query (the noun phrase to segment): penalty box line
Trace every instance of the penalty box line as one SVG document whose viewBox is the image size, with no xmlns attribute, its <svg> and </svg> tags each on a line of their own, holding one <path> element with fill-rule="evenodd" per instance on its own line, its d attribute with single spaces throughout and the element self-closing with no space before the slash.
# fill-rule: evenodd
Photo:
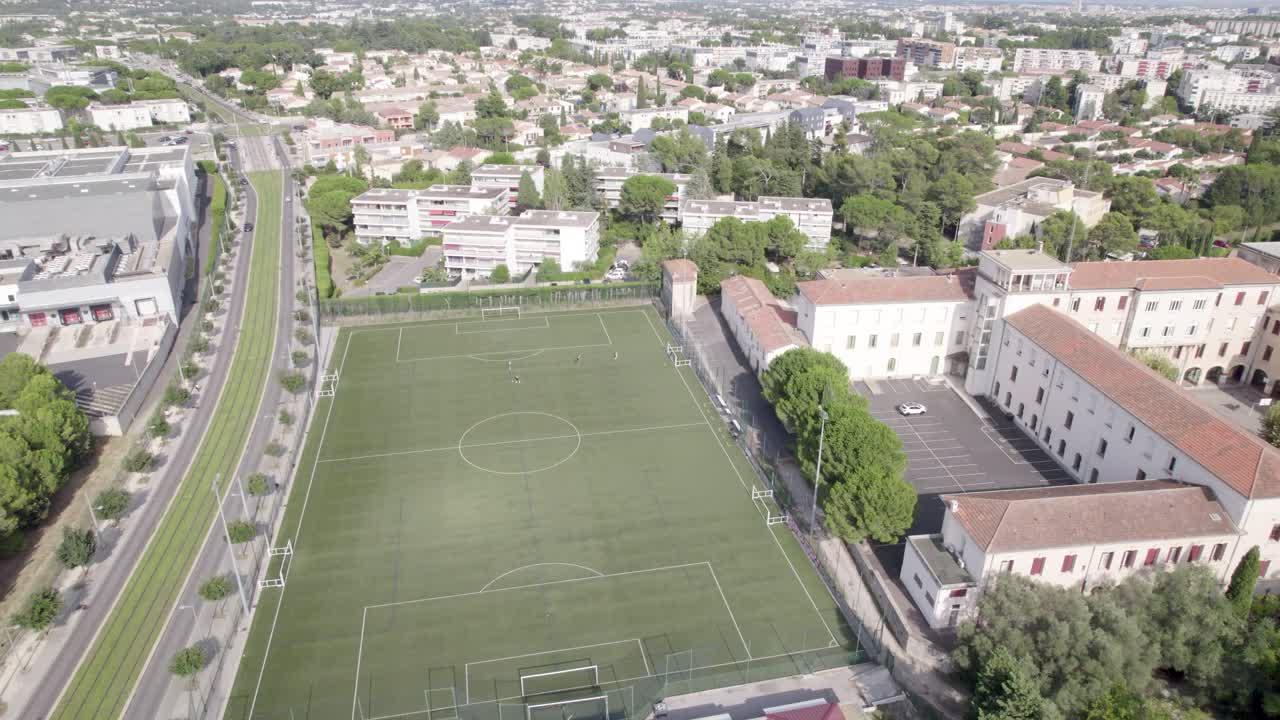
<svg viewBox="0 0 1280 720">
<path fill-rule="evenodd" d="M 542 320 L 542 325 L 532 325 L 525 327 L 515 327 L 493 328 L 463 331 L 463 326 L 481 325 L 479 326 L 491 325 L 504 320 L 491 320 L 465 321 L 455 323 L 455 335 L 463 335 L 512 332 L 531 330 L 550 329 L 549 317 L 544 315 L 537 318 Z M 523 321 L 523 317 L 518 319 Z"/>
<path fill-rule="evenodd" d="M 522 313 L 522 318 L 526 316 L 532 317 L 541 316 L 554 319 L 560 317 L 576 317 L 594 315 L 620 315 L 630 313 L 644 313 L 650 307 L 647 303 L 644 307 L 622 307 L 615 309 L 586 310 L 582 311 L 540 311 L 532 309 Z M 353 327 L 348 330 L 348 335 L 383 332 L 398 331 L 408 328 L 444 327 L 457 324 L 459 319 L 443 319 L 404 323 L 393 323 L 363 327 Z"/>
<path fill-rule="evenodd" d="M 488 659 L 464 663 L 464 691 L 467 705 L 471 704 L 470 696 L 469 677 L 470 666 L 491 663 L 502 662 L 558 653 L 569 652 L 634 642 L 639 649 L 646 673 L 652 675 L 653 671 L 642 642 L 638 637 L 571 647 L 539 651 L 499 658 Z"/>
</svg>

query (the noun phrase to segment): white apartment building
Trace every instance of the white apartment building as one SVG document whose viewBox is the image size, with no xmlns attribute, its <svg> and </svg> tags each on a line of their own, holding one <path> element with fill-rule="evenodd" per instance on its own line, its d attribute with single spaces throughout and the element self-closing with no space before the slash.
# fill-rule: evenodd
<svg viewBox="0 0 1280 720">
<path fill-rule="evenodd" d="M 988 251 L 1005 239 L 1029 234 L 1035 236 L 1041 223 L 1056 211 L 1073 211 L 1088 228 L 1094 226 L 1110 208 L 1110 201 L 1100 193 L 1076 188 L 1069 181 L 1038 177 L 1028 179 L 975 197 L 976 208 L 961 218 L 956 237 L 968 247 Z"/>
<path fill-rule="evenodd" d="M 738 275 L 721 281 L 721 312 L 747 359 L 750 366 L 759 376 L 774 359 L 788 350 L 806 345 L 796 328 L 796 313 L 774 297 L 762 281 L 754 278 Z"/>
<path fill-rule="evenodd" d="M 686 195 L 688 185 L 691 180 L 691 175 L 675 173 L 643 173 L 625 168 L 609 167 L 596 171 L 596 191 L 604 201 L 606 206 L 611 209 L 617 208 L 620 202 L 623 184 L 630 178 L 640 175 L 650 175 L 663 178 L 673 183 L 676 187 L 675 194 L 667 197 L 665 205 L 660 217 L 669 224 L 674 224 L 679 220 L 680 206 Z"/>
<path fill-rule="evenodd" d="M 144 127 L 150 127 L 153 123 L 150 111 L 145 107 L 133 104 L 113 105 L 104 105 L 93 102 L 85 111 L 91 124 L 108 131 L 131 130 Z"/>
<path fill-rule="evenodd" d="M 851 379 L 941 374 L 955 371 L 954 356 L 967 348 L 966 333 L 971 324 L 973 271 L 943 276 L 869 277 L 856 270 L 842 270 L 824 279 L 797 283 L 797 294 L 793 299 L 796 326 L 813 348 L 834 354 L 849 368 Z"/>
<path fill-rule="evenodd" d="M 408 246 L 422 238 L 438 236 L 449 223 L 473 215 L 504 215 L 508 213 L 510 191 L 503 187 L 480 187 L 438 184 L 428 188 L 407 190 L 380 188 L 372 189 L 351 200 L 356 241 L 366 246 L 373 243 L 386 244 L 393 241 Z"/>
<path fill-rule="evenodd" d="M 1016 72 L 1042 70 L 1058 70 L 1094 72 L 1100 69 L 1100 58 L 1094 50 L 1051 49 L 1033 48 L 1018 48 L 1015 52 L 1012 69 Z"/>
<path fill-rule="evenodd" d="M 0 110 L 0 133 L 14 135 L 30 135 L 57 132 L 63 128 L 61 113 L 54 108 L 36 108 Z"/>
<path fill-rule="evenodd" d="M 1179 98 L 1190 107 L 1235 110 L 1246 112 L 1263 112 L 1280 104 L 1280 78 L 1277 74 L 1280 69 L 1272 70 L 1263 66 L 1251 65 L 1225 69 L 1192 69 L 1185 71 L 1176 92 Z"/>
<path fill-rule="evenodd" d="M 1000 48 L 989 48 L 966 46 L 955 49 L 954 69 L 961 72 L 970 70 L 980 72 L 985 75 L 1001 71 L 1003 65 L 1004 55 Z"/>
<path fill-rule="evenodd" d="M 976 492 L 940 496 L 945 508 L 941 533 L 907 537 L 899 579 L 931 628 L 953 627 L 973 614 L 980 591 L 1006 574 L 1021 574 L 1042 582 L 1086 592 L 1138 573 L 1170 568 L 1180 563 L 1203 563 L 1223 582 L 1230 574 L 1242 535 L 1222 504 L 1204 487 L 1164 479 Z"/>
<path fill-rule="evenodd" d="M 665 107 L 655 107 L 626 110 L 619 113 L 620 122 L 630 127 L 633 132 L 637 130 L 650 128 L 655 120 L 661 119 L 670 122 L 678 120 L 683 123 L 687 123 L 689 110 L 686 106 L 676 105 Z"/>
<path fill-rule="evenodd" d="M 756 201 L 685 200 L 680 204 L 680 221 L 683 228 L 694 235 L 705 233 L 713 224 L 726 217 L 735 217 L 744 221 L 766 222 L 777 216 L 787 216 L 795 226 L 809 238 L 806 247 L 813 250 L 824 250 L 830 241 L 833 212 L 830 200 L 825 198 L 761 197 Z"/>
<path fill-rule="evenodd" d="M 1087 83 L 1079 86 L 1077 90 L 1076 106 L 1074 115 L 1077 120 L 1095 120 L 1102 117 L 1102 107 L 1108 90 L 1101 85 L 1093 83 Z"/>
<path fill-rule="evenodd" d="M 451 223 L 443 228 L 443 245 L 446 269 L 467 275 L 487 277 L 498 264 L 505 264 L 513 276 L 523 275 L 546 259 L 551 258 L 567 269 L 594 262 L 598 254 L 600 225 L 598 213 L 585 212 L 532 210 L 518 217 L 473 215 Z"/>
<path fill-rule="evenodd" d="M 519 180 L 525 172 L 529 174 L 539 194 L 543 192 L 545 174 L 542 165 L 513 165 L 485 164 L 473 169 L 471 176 L 471 183 L 473 187 L 480 187 L 503 188 L 509 190 L 509 205 L 513 207 L 518 204 Z"/>
</svg>

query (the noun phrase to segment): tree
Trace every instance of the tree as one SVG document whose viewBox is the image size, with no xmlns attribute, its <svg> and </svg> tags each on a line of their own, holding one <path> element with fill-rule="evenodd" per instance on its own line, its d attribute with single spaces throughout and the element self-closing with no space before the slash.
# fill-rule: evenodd
<svg viewBox="0 0 1280 720">
<path fill-rule="evenodd" d="M 491 271 L 489 277 L 492 282 L 497 283 L 506 283 L 510 281 L 510 273 L 508 267 L 504 264 L 497 264 Z"/>
<path fill-rule="evenodd" d="M 422 130 L 433 130 L 440 119 L 438 108 L 435 100 L 428 100 L 421 105 L 414 117 L 414 123 L 415 129 Z"/>
<path fill-rule="evenodd" d="M 1138 247 L 1138 236 L 1132 224 L 1124 214 L 1113 211 L 1105 214 L 1094 227 L 1087 232 L 1087 239 L 1090 259 L 1100 259 L 1109 253 L 1117 255 L 1136 251 Z"/>
<path fill-rule="evenodd" d="M 492 153 L 485 158 L 482 164 L 518 165 L 515 157 L 511 152 L 505 151 L 501 151 Z"/>
<path fill-rule="evenodd" d="M 1193 251 L 1185 246 L 1171 244 L 1160 246 L 1150 253 L 1150 259 L 1157 260 L 1194 259 L 1198 255 Z"/>
<path fill-rule="evenodd" d="M 269 492 L 270 486 L 267 475 L 261 473 L 254 473 L 249 478 L 246 484 L 246 489 L 249 494 L 255 496 L 264 496 Z"/>
<path fill-rule="evenodd" d="M 150 471 L 155 461 L 155 456 L 146 450 L 145 447 L 137 446 L 127 453 L 122 463 L 122 467 L 129 472 L 141 473 Z"/>
<path fill-rule="evenodd" d="M 1146 366 L 1167 379 L 1172 382 L 1177 382 L 1179 373 L 1178 366 L 1168 357 L 1157 352 L 1151 351 L 1143 351 L 1135 353 L 1135 357 Z"/>
<path fill-rule="evenodd" d="M 1026 666 L 1015 659 L 1006 648 L 999 647 L 987 658 L 977 673 L 968 716 L 969 720 L 1038 720 L 1042 718 L 1044 701 Z"/>
<path fill-rule="evenodd" d="M 1260 571 L 1260 554 L 1259 547 L 1255 545 L 1248 550 L 1232 574 L 1230 582 L 1225 594 L 1235 610 L 1242 617 L 1246 617 L 1252 604 L 1254 592 Z"/>
<path fill-rule="evenodd" d="M 775 413 L 789 432 L 798 437 L 812 432 L 816 435 L 820 421 L 818 409 L 823 400 L 839 389 L 847 386 L 849 374 L 847 367 L 834 355 L 805 346 L 787 351 L 770 363 L 761 379 L 763 397 L 774 407 Z"/>
<path fill-rule="evenodd" d="M 101 519 L 115 522 L 122 518 L 127 511 L 131 493 L 121 488 L 111 488 L 98 493 L 93 502 L 94 510 Z"/>
<path fill-rule="evenodd" d="M 16 401 L 22 391 L 32 379 L 38 375 L 48 374 L 48 369 L 38 363 L 30 356 L 23 353 L 13 352 L 0 359 L 0 409 L 6 409 L 13 408 Z"/>
<path fill-rule="evenodd" d="M 495 90 L 491 90 L 488 94 L 476 101 L 475 106 L 476 116 L 478 120 L 483 119 L 496 119 L 509 118 L 510 116 L 506 103 L 502 96 Z"/>
<path fill-rule="evenodd" d="M 517 201 L 521 208 L 532 209 L 541 207 L 542 203 L 542 199 L 539 194 L 534 181 L 528 171 L 522 171 L 518 184 Z"/>
<path fill-rule="evenodd" d="M 649 175 L 638 175 L 628 178 L 623 184 L 618 209 L 619 213 L 638 222 L 647 223 L 656 222 L 664 208 L 668 197 L 676 194 L 676 185 L 665 178 Z"/>
<path fill-rule="evenodd" d="M 823 501 L 823 510 L 827 527 L 832 532 L 847 542 L 859 542 L 868 538 L 881 543 L 896 543 L 912 523 L 916 501 L 915 489 L 897 473 L 885 466 L 872 464 L 860 467 L 853 473 L 832 484 Z M 831 457 L 837 457 L 838 451 L 833 448 Z M 868 425 L 876 422 L 866 415 Z"/>
<path fill-rule="evenodd" d="M 253 539 L 256 534 L 256 529 L 253 523 L 247 521 L 240 520 L 228 524 L 227 529 L 232 544 L 239 544 L 247 542 Z"/>
<path fill-rule="evenodd" d="M 657 136 L 651 144 L 650 149 L 664 173 L 690 173 L 704 167 L 707 161 L 706 147 L 702 140 L 695 135 L 686 127 L 682 127 L 677 132 Z"/>
<path fill-rule="evenodd" d="M 1130 218 L 1134 218 L 1140 225 L 1147 212 L 1160 202 L 1154 184 L 1150 178 L 1138 176 L 1120 175 L 1111 177 L 1106 183 L 1104 192 L 1111 200 L 1111 211 L 1121 213 Z"/>
<path fill-rule="evenodd" d="M 66 526 L 63 532 L 63 538 L 55 554 L 64 567 L 71 569 L 88 565 L 91 561 L 96 550 L 96 537 L 91 529 L 77 530 Z"/>
<path fill-rule="evenodd" d="M 207 661 L 204 651 L 198 646 L 194 645 L 179 650 L 171 660 L 169 668 L 172 674 L 193 684 L 197 675 L 203 668 Z"/>
<path fill-rule="evenodd" d="M 13 622 L 20 627 L 37 632 L 43 632 L 51 626 L 58 616 L 63 606 L 63 601 L 59 592 L 50 586 L 31 593 L 28 597 L 25 607 L 12 618 Z"/>
<path fill-rule="evenodd" d="M 97 93 L 88 87 L 72 86 L 52 86 L 45 92 L 44 99 L 47 104 L 61 111 L 66 115 L 88 108 L 89 102 L 98 98 Z"/>
<path fill-rule="evenodd" d="M 279 376 L 280 385 L 287 391 L 293 394 L 301 392 L 306 386 L 306 376 L 299 372 L 282 371 Z"/>
<path fill-rule="evenodd" d="M 1045 251 L 1069 262 L 1085 254 L 1084 249 L 1087 242 L 1088 231 L 1082 220 L 1074 212 L 1058 210 L 1048 216 L 1041 224 L 1039 237 L 1044 243 Z M 1065 256 L 1070 252 L 1070 257 Z"/>
<path fill-rule="evenodd" d="M 1069 95 L 1060 76 L 1052 76 L 1045 84 L 1039 98 L 1039 104 L 1066 112 L 1070 111 Z"/>
<path fill-rule="evenodd" d="M 548 210 L 562 210 L 566 208 L 568 201 L 568 190 L 564 176 L 561 171 L 555 168 L 547 168 L 544 172 L 544 186 L 542 198 L 542 206 Z"/>
<path fill-rule="evenodd" d="M 218 575 L 209 579 L 199 587 L 198 592 L 201 598 L 210 602 L 216 602 L 225 598 L 230 595 L 233 589 L 231 580 L 225 575 Z"/>
</svg>

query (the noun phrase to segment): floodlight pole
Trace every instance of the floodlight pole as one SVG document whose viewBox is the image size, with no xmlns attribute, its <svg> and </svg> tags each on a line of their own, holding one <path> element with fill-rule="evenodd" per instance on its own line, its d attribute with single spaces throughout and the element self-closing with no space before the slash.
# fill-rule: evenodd
<svg viewBox="0 0 1280 720">
<path fill-rule="evenodd" d="M 97 518 L 94 507 L 91 501 L 86 494 L 85 498 L 93 526 L 95 531 L 95 535 L 101 536 L 101 526 Z"/>
<path fill-rule="evenodd" d="M 812 540 L 816 532 L 816 516 L 818 500 L 818 495 L 821 479 L 820 477 L 825 430 L 825 426 L 829 418 L 827 411 L 823 407 L 819 406 L 818 410 L 820 417 L 820 435 L 818 453 L 814 476 L 814 483 L 809 525 L 810 539 Z"/>
<path fill-rule="evenodd" d="M 243 609 L 247 617 L 249 612 L 249 605 L 241 576 L 238 567 L 223 508 L 223 499 L 218 490 L 218 482 L 220 478 L 219 472 L 212 481 L 212 490 L 216 501 L 218 512 L 232 565 Z"/>
</svg>

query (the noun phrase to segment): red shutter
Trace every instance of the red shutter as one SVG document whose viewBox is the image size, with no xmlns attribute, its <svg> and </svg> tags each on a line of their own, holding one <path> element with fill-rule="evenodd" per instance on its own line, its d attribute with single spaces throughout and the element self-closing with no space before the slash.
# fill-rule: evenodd
<svg viewBox="0 0 1280 720">
<path fill-rule="evenodd" d="M 1076 555 L 1067 555 L 1063 557 L 1062 568 L 1062 572 L 1073 572 L 1076 559 Z"/>
<path fill-rule="evenodd" d="M 1144 566 L 1151 566 L 1155 564 L 1159 555 L 1159 549 L 1153 548 L 1148 550 L 1144 562 Z"/>
<path fill-rule="evenodd" d="M 1126 309 L 1128 297 L 1126 296 L 1121 296 L 1118 301 L 1118 309 L 1122 310 Z"/>
<path fill-rule="evenodd" d="M 1192 545 L 1189 552 L 1188 559 L 1189 562 L 1195 562 L 1199 560 L 1203 551 L 1203 545 Z"/>
<path fill-rule="evenodd" d="M 1036 576 L 1042 574 L 1045 562 L 1045 558 L 1041 557 L 1038 557 L 1033 559 L 1031 570 L 1031 575 Z"/>
<path fill-rule="evenodd" d="M 1259 566 L 1259 578 L 1265 578 L 1269 570 L 1270 560 L 1266 560 L 1261 562 Z"/>
</svg>

